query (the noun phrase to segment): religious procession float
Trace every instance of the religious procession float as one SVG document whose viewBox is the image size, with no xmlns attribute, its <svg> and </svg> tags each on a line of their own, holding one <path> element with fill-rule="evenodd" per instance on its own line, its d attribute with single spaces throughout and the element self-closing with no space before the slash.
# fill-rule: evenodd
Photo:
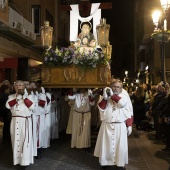
<svg viewBox="0 0 170 170">
<path fill-rule="evenodd" d="M 70 23 L 75 23 L 70 25 L 70 47 L 57 47 L 53 50 L 51 47 L 50 42 L 52 35 L 53 28 L 49 26 L 49 22 L 45 20 L 44 25 L 41 29 L 41 33 L 42 43 L 44 47 L 47 47 L 44 54 L 44 62 L 42 67 L 41 76 L 42 83 L 43 87 L 54 88 L 98 88 L 108 86 L 110 83 L 111 77 L 111 73 L 110 68 L 112 47 L 109 42 L 109 37 L 110 25 L 106 24 L 106 19 L 102 19 L 98 17 L 93 18 L 93 25 L 88 21 L 92 18 L 79 18 L 81 21 L 80 27 L 81 31 L 78 35 L 78 29 L 76 28 L 78 23 L 75 19 L 76 17 L 70 11 Z M 89 31 L 93 28 L 93 33 Z"/>
</svg>

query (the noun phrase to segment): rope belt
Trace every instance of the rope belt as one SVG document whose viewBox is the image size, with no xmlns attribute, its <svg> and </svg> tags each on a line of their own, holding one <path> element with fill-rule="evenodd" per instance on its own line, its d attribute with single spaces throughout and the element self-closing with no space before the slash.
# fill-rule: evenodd
<svg viewBox="0 0 170 170">
<path fill-rule="evenodd" d="M 26 127 L 27 125 L 28 133 L 28 145 L 29 143 L 29 125 L 28 118 L 31 118 L 31 116 L 22 116 L 16 115 L 18 116 L 13 116 L 11 117 L 16 117 L 25 118 L 25 135 L 22 147 L 22 152 L 23 154 L 23 149 L 26 137 Z"/>
<path fill-rule="evenodd" d="M 118 124 L 116 123 L 120 124 L 118 123 L 124 123 L 122 122 L 106 122 L 104 123 L 111 124 Z"/>
<path fill-rule="evenodd" d="M 90 111 L 83 112 L 79 112 L 75 110 L 74 109 L 75 112 L 83 114 L 90 112 Z"/>
<path fill-rule="evenodd" d="M 84 119 L 84 114 L 90 112 L 90 111 L 83 112 L 79 112 L 75 110 L 74 109 L 75 112 L 80 113 L 82 114 L 80 127 L 79 128 L 79 137 L 83 131 Z"/>
</svg>

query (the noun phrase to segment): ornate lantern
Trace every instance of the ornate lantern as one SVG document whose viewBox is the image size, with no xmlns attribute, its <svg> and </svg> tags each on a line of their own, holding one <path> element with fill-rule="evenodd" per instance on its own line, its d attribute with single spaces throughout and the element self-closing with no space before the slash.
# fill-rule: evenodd
<svg viewBox="0 0 170 170">
<path fill-rule="evenodd" d="M 104 18 L 100 20 L 100 24 L 96 26 L 97 37 L 98 45 L 100 45 L 102 47 L 106 47 L 108 43 L 109 39 L 109 37 L 110 25 L 108 24 L 106 24 L 106 18 L 105 20 Z"/>
<path fill-rule="evenodd" d="M 106 24 L 106 18 L 105 20 L 104 18 L 100 20 L 100 24 L 96 26 L 97 38 L 97 42 L 99 46 L 101 46 L 103 50 L 106 54 L 108 59 L 111 59 L 112 49 L 112 45 L 110 45 L 109 38 L 110 25 L 108 24 Z"/>
<path fill-rule="evenodd" d="M 51 48 L 52 46 L 52 41 L 53 27 L 49 26 L 49 21 L 44 21 L 44 26 L 41 27 L 41 36 L 42 46 L 45 48 Z"/>
</svg>

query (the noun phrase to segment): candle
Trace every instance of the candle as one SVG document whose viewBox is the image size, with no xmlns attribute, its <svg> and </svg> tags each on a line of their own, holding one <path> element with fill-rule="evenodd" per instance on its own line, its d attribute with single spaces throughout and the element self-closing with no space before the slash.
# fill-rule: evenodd
<svg viewBox="0 0 170 170">
<path fill-rule="evenodd" d="M 167 20 L 165 18 L 164 23 L 164 31 L 167 31 Z"/>
</svg>

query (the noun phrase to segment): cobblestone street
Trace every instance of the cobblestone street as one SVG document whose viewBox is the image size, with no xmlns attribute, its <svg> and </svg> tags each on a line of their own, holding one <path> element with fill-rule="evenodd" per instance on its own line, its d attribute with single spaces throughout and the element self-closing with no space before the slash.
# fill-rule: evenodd
<svg viewBox="0 0 170 170">
<path fill-rule="evenodd" d="M 94 157 L 93 154 L 95 144 L 97 135 L 97 131 L 92 133 L 92 145 L 90 153 L 86 153 L 79 149 L 71 149 L 70 146 L 71 135 L 66 135 L 64 132 L 60 133 L 60 138 L 51 142 L 51 147 L 43 151 L 42 155 L 42 159 L 35 159 L 35 164 L 31 165 L 26 168 L 28 170 L 72 170 L 70 169 L 79 170 L 99 170 L 100 166 L 98 162 L 98 158 Z M 134 130 L 133 134 L 129 138 L 129 163 L 126 167 L 126 170 L 168 170 L 170 161 L 170 157 L 169 153 L 160 150 L 166 146 L 160 141 L 156 141 L 152 139 L 154 139 L 153 133 L 149 132 L 144 132 L 138 135 Z M 16 170 L 18 166 L 13 166 L 12 157 L 12 153 L 11 146 L 0 144 L 0 170 Z M 108 170 L 116 170 L 116 167 L 107 167 Z"/>
</svg>

